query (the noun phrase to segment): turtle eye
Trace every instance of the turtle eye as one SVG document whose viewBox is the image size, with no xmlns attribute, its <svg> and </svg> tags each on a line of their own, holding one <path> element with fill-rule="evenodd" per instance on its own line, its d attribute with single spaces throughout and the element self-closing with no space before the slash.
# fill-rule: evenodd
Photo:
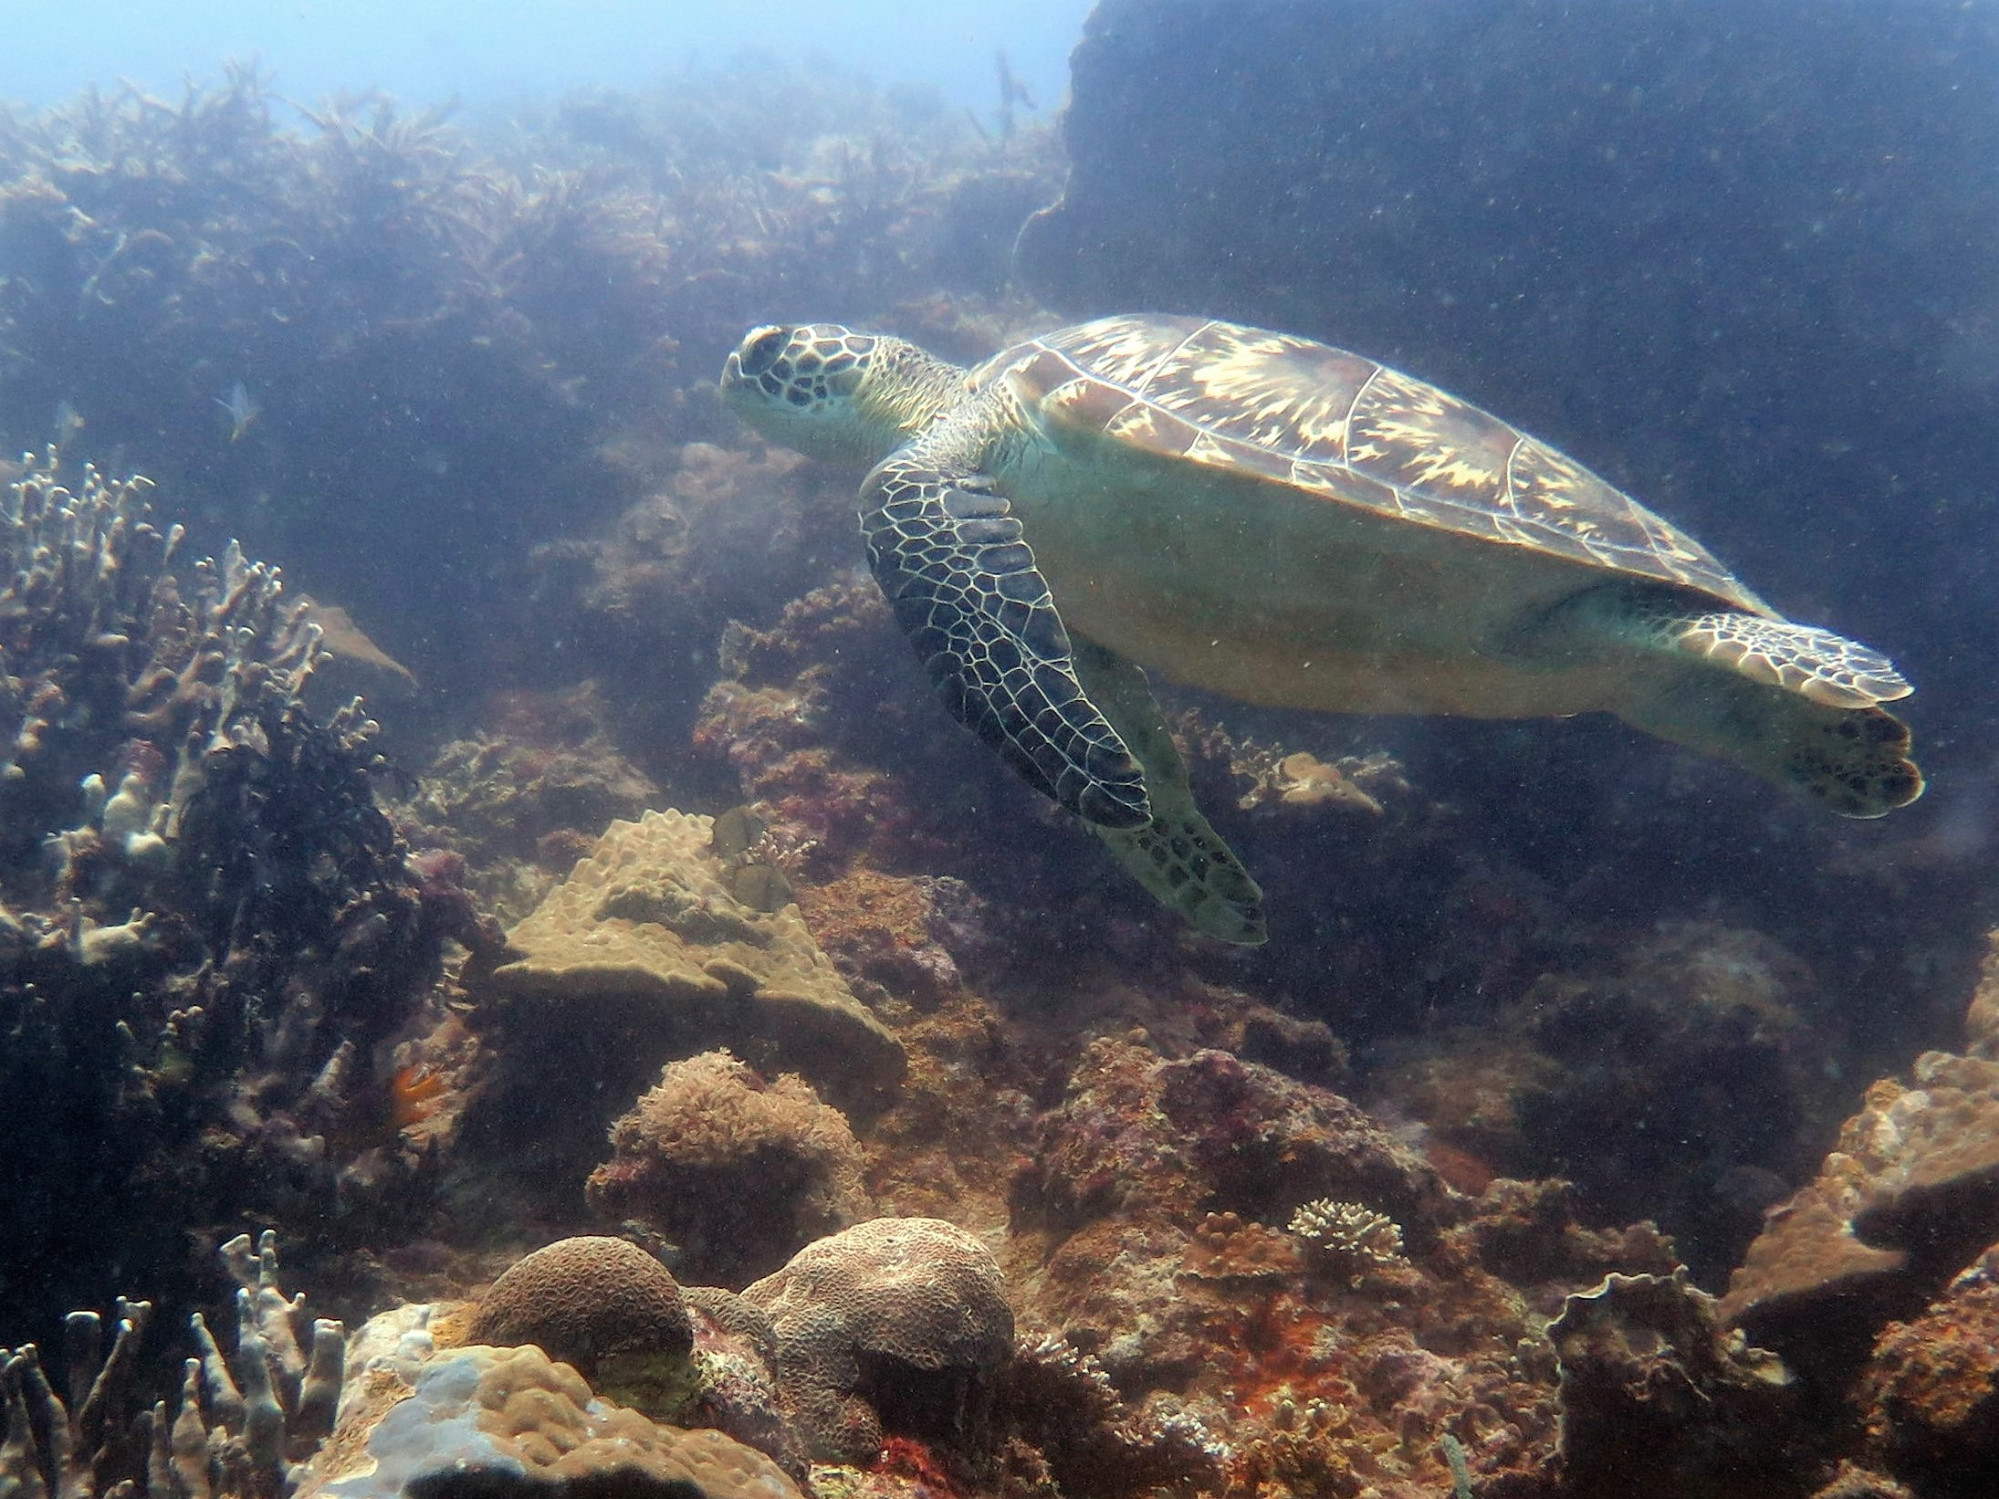
<svg viewBox="0 0 1999 1499">
<path fill-rule="evenodd" d="M 790 339 L 790 331 L 779 326 L 761 332 L 747 342 L 740 355 L 740 364 L 745 375 L 753 377 L 767 372 L 774 366 Z"/>
</svg>

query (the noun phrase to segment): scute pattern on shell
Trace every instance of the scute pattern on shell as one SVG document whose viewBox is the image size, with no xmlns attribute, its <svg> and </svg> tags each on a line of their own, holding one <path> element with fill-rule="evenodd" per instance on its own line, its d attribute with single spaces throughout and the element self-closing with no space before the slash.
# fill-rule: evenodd
<svg viewBox="0 0 1999 1499">
<path fill-rule="evenodd" d="M 1700 544 L 1566 456 L 1456 396 L 1355 354 L 1299 337 L 1212 320 L 1166 317 L 1113 317 L 1064 329 L 1007 350 L 973 372 L 974 386 L 1009 378 L 1031 409 L 1059 428 L 1097 433 L 1156 457 L 1233 471 L 1394 518 L 1696 589 L 1759 615 L 1771 611 Z"/>
</svg>

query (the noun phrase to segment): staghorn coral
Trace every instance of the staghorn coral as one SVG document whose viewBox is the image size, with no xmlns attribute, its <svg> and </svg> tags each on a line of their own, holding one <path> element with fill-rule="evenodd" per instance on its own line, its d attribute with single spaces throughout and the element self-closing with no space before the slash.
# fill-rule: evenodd
<svg viewBox="0 0 1999 1499">
<path fill-rule="evenodd" d="M 615 1156 L 593 1172 L 585 1189 L 593 1207 L 609 1220 L 637 1219 L 678 1246 L 683 1275 L 739 1286 L 779 1268 L 799 1248 L 868 1215 L 872 1209 L 861 1176 L 861 1151 L 846 1120 L 793 1073 L 768 1082 L 724 1050 L 666 1064 L 659 1081 L 609 1132 Z"/>
<path fill-rule="evenodd" d="M 509 1346 L 532 1344 L 591 1377 L 602 1361 L 626 1353 L 684 1359 L 692 1347 L 693 1332 L 677 1281 L 651 1256 L 625 1240 L 594 1236 L 565 1238 L 527 1255 L 505 1271 L 481 1299 L 466 1331 L 467 1341 Z"/>
<path fill-rule="evenodd" d="M 809 1245 L 778 1271 L 746 1288 L 742 1299 L 767 1314 L 776 1339 L 781 1390 L 815 1459 L 868 1463 L 877 1455 L 885 1432 L 897 1432 L 974 1451 L 986 1445 L 994 1376 L 1012 1354 L 1013 1320 L 999 1269 L 982 1241 L 948 1223 L 931 1219 L 875 1219 Z"/>
<path fill-rule="evenodd" d="M 66 1303 L 90 1262 L 51 1245 L 116 1241 L 97 1229 L 130 1217 L 166 1224 L 266 1213 L 351 1190 L 350 1212 L 368 1198 L 354 1165 L 353 1133 L 372 1093 L 375 1049 L 404 1024 L 438 972 L 445 937 L 470 933 L 471 910 L 430 904 L 372 790 L 374 724 L 351 703 L 320 723 L 300 700 L 322 652 L 317 628 L 285 594 L 277 572 L 231 548 L 219 559 L 178 560 L 179 529 L 154 527 L 144 480 L 110 481 L 87 467 L 72 490 L 52 461 L 23 475 L 0 496 L 0 724 L 7 770 L 0 778 L 0 890 L 13 940 L 0 974 L 0 1086 L 22 1117 L 64 1118 L 68 1126 L 0 1162 L 0 1183 L 20 1226 L 0 1253 L 0 1294 L 13 1314 L 28 1286 Z M 123 1266 L 178 1297 L 185 1279 L 166 1232 Z"/>
</svg>

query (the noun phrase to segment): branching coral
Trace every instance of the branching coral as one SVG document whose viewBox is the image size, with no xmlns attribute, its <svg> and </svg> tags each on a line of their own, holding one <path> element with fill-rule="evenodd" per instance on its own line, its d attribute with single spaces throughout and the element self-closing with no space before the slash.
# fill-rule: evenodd
<svg viewBox="0 0 1999 1499">
<path fill-rule="evenodd" d="M 212 1191 L 261 1193 L 262 1211 L 336 1189 L 340 1161 L 327 1143 L 371 1081 L 372 1048 L 402 1024 L 436 973 L 447 917 L 428 909 L 399 839 L 372 799 L 372 723 L 352 704 L 319 723 L 300 700 L 321 650 L 317 629 L 284 593 L 277 571 L 230 549 L 219 559 L 177 563 L 178 531 L 151 524 L 144 480 L 111 481 L 87 468 L 71 490 L 51 461 L 0 493 L 0 887 L 8 949 L 0 977 L 0 1085 L 19 1118 L 67 1121 L 0 1163 L 0 1184 L 18 1228 L 0 1259 L 0 1282 L 12 1297 L 31 1285 L 68 1300 L 67 1275 L 90 1276 L 84 1260 L 49 1245 L 117 1240 L 96 1231 L 128 1215 L 163 1223 L 256 1210 L 250 1200 L 215 1201 Z M 209 1143 L 193 1168 L 168 1157 L 206 1129 Z M 143 1254 L 137 1269 L 175 1290 L 178 1274 Z M 268 1172 L 235 1174 L 231 1158 L 262 1157 Z M 111 1183 L 103 1192 L 76 1192 L 80 1180 Z M 149 1253 L 171 1253 L 172 1232 Z"/>
<path fill-rule="evenodd" d="M 1357 1203 L 1320 1198 L 1300 1206 L 1289 1220 L 1288 1229 L 1347 1270 L 1357 1284 L 1368 1272 L 1405 1266 L 1401 1229 L 1390 1216 Z"/>
<path fill-rule="evenodd" d="M 276 1236 L 267 1230 L 255 1244 L 244 1234 L 223 1245 L 220 1252 L 238 1286 L 234 1368 L 197 1313 L 191 1327 L 201 1356 L 185 1360 L 178 1410 L 170 1423 L 164 1399 L 127 1417 L 139 1345 L 151 1317 L 152 1303 L 120 1300 L 113 1349 L 100 1362 L 102 1321 L 94 1312 L 72 1312 L 65 1323 L 68 1404 L 50 1386 L 33 1343 L 0 1354 L 0 1400 L 4 1400 L 4 1437 L 0 1439 L 0 1490 L 27 1499 L 95 1499 L 99 1495 L 154 1499 L 265 1499 L 286 1491 L 295 1471 L 331 1432 L 344 1371 L 344 1328 L 337 1321 L 315 1320 L 305 1349 L 298 1336 L 304 1296 L 287 1299 L 278 1286 Z"/>
</svg>

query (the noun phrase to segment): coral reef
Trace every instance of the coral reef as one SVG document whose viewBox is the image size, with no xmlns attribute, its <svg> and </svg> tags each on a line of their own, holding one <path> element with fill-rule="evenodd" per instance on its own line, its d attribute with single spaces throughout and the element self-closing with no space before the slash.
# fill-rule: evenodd
<svg viewBox="0 0 1999 1499">
<path fill-rule="evenodd" d="M 470 907 L 432 899 L 373 794 L 373 724 L 351 703 L 322 724 L 300 702 L 322 648 L 304 607 L 286 600 L 277 572 L 230 549 L 218 560 L 176 561 L 180 530 L 152 525 L 144 480 L 113 482 L 86 468 L 72 491 L 52 465 L 27 472 L 0 495 L 0 711 L 8 772 L 0 782 L 0 892 L 8 906 L 0 965 L 0 1084 L 21 1119 L 63 1120 L 30 1150 L 7 1151 L 0 1178 L 16 1227 L 0 1254 L 0 1311 L 51 1316 L 95 1279 L 120 1223 L 193 1224 L 258 1212 L 282 1221 L 297 1204 L 364 1206 L 381 1172 L 368 1157 L 382 1053 L 437 977 L 446 938 L 480 939 Z M 121 1263 L 178 1300 L 188 1293 L 170 1230 Z M 23 1308 L 30 1287 L 51 1304 Z"/>
<path fill-rule="evenodd" d="M 1683 1272 L 1672 1276 L 1612 1274 L 1593 1290 L 1572 1295 L 1547 1332 L 1559 1360 L 1562 1419 L 1560 1451 L 1565 1489 L 1580 1495 L 1607 1492 L 1671 1499 L 1688 1494 L 1794 1494 L 1803 1487 L 1792 1445 L 1800 1435 L 1800 1400 L 1778 1358 L 1723 1330 L 1715 1299 L 1690 1284 Z"/>
<path fill-rule="evenodd" d="M 626 1240 L 585 1235 L 561 1240 L 525 1256 L 499 1277 L 480 1300 L 466 1331 L 467 1341 L 504 1346 L 533 1344 L 553 1359 L 571 1365 L 587 1377 L 596 1376 L 600 1363 L 627 1351 L 683 1359 L 692 1348 L 693 1330 L 676 1280 L 657 1260 Z"/>
<path fill-rule="evenodd" d="M 595 1397 L 582 1377 L 534 1347 L 496 1348 L 473 1345 L 444 1351 L 427 1358 L 376 1359 L 342 1402 L 340 1424 L 297 1488 L 300 1499 L 404 1499 L 417 1495 L 579 1496 L 615 1492 L 645 1499 L 799 1499 L 801 1490 L 768 1458 L 715 1430 L 685 1430 L 656 1423 L 640 1413 Z"/>
<path fill-rule="evenodd" d="M 816 1459 L 869 1464 L 880 1453 L 884 1432 L 901 1432 L 976 1452 L 986 1442 L 994 1376 L 1012 1354 L 1014 1327 L 999 1268 L 983 1242 L 949 1223 L 932 1219 L 876 1219 L 807 1246 L 779 1271 L 745 1289 L 742 1299 L 767 1315 L 776 1340 L 781 1387 Z"/>
<path fill-rule="evenodd" d="M 585 1188 L 592 1206 L 609 1221 L 635 1220 L 674 1243 L 679 1271 L 690 1280 L 740 1287 L 777 1269 L 804 1245 L 870 1215 L 871 1205 L 861 1177 L 862 1154 L 846 1119 L 793 1073 L 768 1082 L 724 1050 L 666 1064 L 660 1079 L 610 1130 L 613 1158 L 593 1171 Z"/>
<path fill-rule="evenodd" d="M 0 1317 L 29 1331 L 133 1283 L 173 1310 L 220 1300 L 184 1248 L 274 1220 L 315 1304 L 368 1322 L 347 1345 L 278 1289 L 274 1240 L 226 1247 L 237 1342 L 196 1322 L 193 1369 L 148 1361 L 145 1303 L 121 1303 L 117 1336 L 73 1319 L 63 1394 L 27 1346 L 0 1359 L 0 1487 L 32 1499 L 655 1495 L 659 1499 L 1594 1499 L 1606 1492 L 1753 1499 L 1986 1499 L 1993 1454 L 1999 945 L 1963 1048 L 1872 1089 L 1815 1182 L 1773 1213 L 1720 1312 L 1704 1295 L 1834 1137 L 1847 1086 L 1939 1041 L 1991 877 L 1963 759 L 1908 829 L 1825 828 L 1604 727 L 1316 720 L 1162 689 L 1202 800 L 1268 881 L 1276 941 L 1253 955 L 1181 943 L 1102 858 L 941 716 L 856 556 L 850 474 L 743 441 L 711 388 L 721 351 L 770 316 L 840 316 L 970 359 L 1056 320 L 1005 287 L 1015 228 L 1061 169 L 1047 130 L 997 131 L 821 69 L 757 63 L 457 124 L 361 98 L 298 114 L 247 71 L 164 104 L 132 89 L 0 118 L 0 436 L 39 449 L 53 412 L 65 465 L 10 468 L 0 560 L 0 1088 L 16 1128 L 0 1156 Z M 1677 45 L 1721 0 L 1636 17 L 1614 37 L 1521 0 L 1337 0 L 1353 44 L 1336 58 L 1289 13 L 1104 1 L 1078 63 L 1070 195 L 1023 240 L 1024 265 L 1064 300 L 1178 287 L 1154 303 L 1326 332 L 1454 384 L 1633 476 L 1805 612 L 1894 614 L 1883 584 L 1811 557 L 1923 560 L 1918 537 L 1965 538 L 1991 445 L 1989 272 L 1945 247 L 1990 241 L 1990 90 L 1927 91 L 1999 53 L 1982 11 L 1833 16 L 1776 69 L 1767 28 L 1803 0 L 1726 17 L 1739 50 Z M 1903 624 L 1950 755 L 1983 743 L 1949 686 L 1989 686 L 1920 631 L 1989 617 L 1982 543 L 1931 563 Z M 1228 107 L 1177 109 L 1176 151 L 1114 155 L 1161 118 L 1117 99 L 1208 101 L 1220 57 Z M 1930 531 L 1822 499 L 1900 486 L 1938 496 Z M 1544 228 L 1476 266 L 1432 216 Z M 1659 170 L 1716 187 L 1661 259 Z M 323 666 L 333 650 L 389 705 L 380 732 Z M 1826 213 L 1785 164 L 1856 187 Z M 82 468 L 114 457 L 164 479 L 157 493 Z M 1743 537 L 1748 491 L 1797 524 Z M 1946 204 L 1924 184 L 1968 149 Z"/>
<path fill-rule="evenodd" d="M 345 1372 L 343 1327 L 338 1321 L 314 1320 L 304 1349 L 299 1340 L 304 1296 L 288 1300 L 279 1288 L 276 1237 L 267 1230 L 254 1245 L 246 1234 L 223 1244 L 220 1253 L 236 1283 L 236 1358 L 233 1369 L 197 1312 L 191 1329 L 202 1356 L 185 1360 L 176 1414 L 170 1423 L 164 1399 L 126 1415 L 152 1304 L 120 1299 L 114 1345 L 100 1363 L 102 1320 L 93 1312 L 71 1312 L 64 1324 L 69 1406 L 51 1388 L 33 1344 L 0 1353 L 0 1396 L 6 1406 L 0 1427 L 0 1485 L 10 1493 L 87 1499 L 144 1492 L 150 1499 L 263 1499 L 287 1491 L 332 1428 Z"/>
</svg>

